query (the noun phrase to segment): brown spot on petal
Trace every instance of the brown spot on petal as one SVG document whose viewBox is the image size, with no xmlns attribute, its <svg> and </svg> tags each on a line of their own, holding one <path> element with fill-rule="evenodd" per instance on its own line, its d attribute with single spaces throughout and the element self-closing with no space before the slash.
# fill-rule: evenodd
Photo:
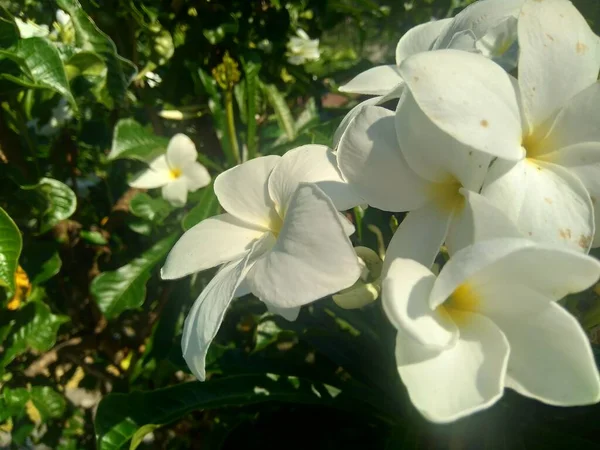
<svg viewBox="0 0 600 450">
<path fill-rule="evenodd" d="M 590 244 L 592 239 L 591 236 L 589 236 L 581 235 L 578 242 L 578 245 L 585 250 L 586 249 L 588 248 Z"/>
<path fill-rule="evenodd" d="M 559 232 L 561 238 L 564 239 L 570 239 L 572 236 L 571 230 L 569 229 L 560 229 Z"/>
<path fill-rule="evenodd" d="M 532 236 L 533 233 L 532 232 L 528 232 L 528 235 L 531 236 Z"/>
<path fill-rule="evenodd" d="M 588 49 L 587 45 L 581 42 L 577 42 L 576 46 L 576 50 L 577 54 L 585 54 Z"/>
<path fill-rule="evenodd" d="M 489 126 L 489 122 L 488 121 L 484 119 L 483 121 L 482 119 L 480 123 L 482 127 L 487 128 Z"/>
<path fill-rule="evenodd" d="M 419 77 L 418 76 L 414 76 L 413 79 L 416 83 L 417 82 L 419 81 Z"/>
<path fill-rule="evenodd" d="M 544 200 L 546 203 L 551 204 L 553 203 L 552 199 L 547 197 L 545 197 Z"/>
<path fill-rule="evenodd" d="M 554 41 L 554 39 L 551 34 L 546 33 L 546 36 L 549 40 Z"/>
</svg>

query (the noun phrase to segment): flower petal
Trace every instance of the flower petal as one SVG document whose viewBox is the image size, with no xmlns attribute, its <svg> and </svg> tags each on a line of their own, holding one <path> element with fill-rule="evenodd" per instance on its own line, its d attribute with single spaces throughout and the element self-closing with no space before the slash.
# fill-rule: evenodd
<svg viewBox="0 0 600 450">
<path fill-rule="evenodd" d="M 178 134 L 174 135 L 169 142 L 166 153 L 167 163 L 172 168 L 182 170 L 187 166 L 195 162 L 197 158 L 197 151 L 194 143 L 189 137 L 179 132 Z"/>
<path fill-rule="evenodd" d="M 535 148 L 536 157 L 547 158 L 552 158 L 554 152 L 565 153 L 582 146 L 588 149 L 593 148 L 600 150 L 600 128 L 597 123 L 597 118 L 600 114 L 600 83 L 596 82 L 570 99 L 565 107 L 560 110 L 549 131 L 545 138 L 541 139 Z M 561 162 L 548 159 L 550 161 L 562 166 Z"/>
<path fill-rule="evenodd" d="M 388 92 L 386 95 L 370 98 L 360 103 L 354 107 L 347 113 L 334 133 L 333 142 L 333 148 L 337 149 L 340 141 L 348 126 L 356 115 L 366 106 L 373 106 L 382 105 L 387 102 L 398 98 L 401 96 L 404 89 L 404 82 L 395 87 L 392 91 Z"/>
<path fill-rule="evenodd" d="M 166 279 L 176 279 L 214 267 L 223 263 L 241 258 L 250 250 L 253 242 L 262 236 L 264 232 L 226 213 L 205 219 L 184 233 L 171 250 L 161 271 L 161 278 Z"/>
<path fill-rule="evenodd" d="M 151 189 L 161 187 L 173 181 L 170 171 L 166 162 L 166 157 L 162 155 L 152 161 L 149 168 L 137 174 L 132 181 L 128 183 L 130 187 L 141 189 Z"/>
<path fill-rule="evenodd" d="M 450 318 L 429 307 L 429 297 L 436 278 L 428 268 L 413 260 L 398 258 L 392 262 L 382 283 L 382 305 L 387 316 L 396 329 L 401 330 L 410 337 L 429 349 L 442 350 L 454 345 L 458 336 L 458 330 Z"/>
<path fill-rule="evenodd" d="M 513 222 L 500 210 L 491 204 L 491 202 L 481 195 L 463 188 L 459 191 L 465 198 L 465 203 L 463 207 L 457 209 L 452 220 L 445 243 L 451 256 L 460 250 L 474 243 L 495 238 L 510 237 L 523 237 L 521 233 Z"/>
<path fill-rule="evenodd" d="M 242 259 L 228 263 L 219 271 L 204 289 L 192 307 L 185 320 L 182 338 L 182 346 L 183 356 L 189 368 L 197 379 L 204 381 L 206 376 L 205 369 L 205 360 L 208 349 L 219 329 L 226 311 L 243 276 L 244 269 L 247 263 L 247 257 Z"/>
<path fill-rule="evenodd" d="M 302 307 L 283 308 L 273 305 L 269 303 L 265 303 L 269 312 L 276 314 L 291 322 L 295 321 L 298 318 L 301 308 Z"/>
<path fill-rule="evenodd" d="M 162 197 L 173 205 L 179 207 L 183 206 L 187 203 L 188 186 L 187 181 L 185 177 L 180 177 L 163 186 L 161 191 Z"/>
<path fill-rule="evenodd" d="M 429 203 L 422 208 L 409 212 L 400 224 L 388 246 L 382 272 L 384 278 L 393 261 L 397 258 L 413 259 L 426 267 L 431 267 L 446 237 L 453 211 L 439 209 L 434 203 Z"/>
<path fill-rule="evenodd" d="M 193 162 L 187 166 L 182 169 L 183 175 L 186 178 L 188 191 L 192 192 L 197 190 L 210 184 L 211 178 L 210 174 L 205 167 L 201 164 L 197 162 Z"/>
<path fill-rule="evenodd" d="M 522 8 L 518 25 L 518 37 L 520 49 L 519 66 L 519 83 L 521 90 L 524 113 L 531 127 L 535 129 L 567 103 L 570 98 L 596 81 L 600 67 L 599 48 L 600 41 L 592 31 L 584 18 L 568 0 L 546 0 L 544 1 L 527 1 Z"/>
<path fill-rule="evenodd" d="M 431 292 L 430 299 L 430 306 L 433 310 L 445 302 L 454 292 L 458 287 L 467 283 L 471 283 L 471 279 L 488 267 L 519 249 L 535 246 L 537 244 L 530 240 L 522 238 L 499 238 L 479 242 L 460 250 L 452 256 L 442 269 Z"/>
<path fill-rule="evenodd" d="M 414 96 L 407 90 L 398 104 L 396 115 L 396 126 L 397 138 L 404 157 L 411 168 L 421 176 L 433 182 L 447 182 L 455 180 L 468 189 L 479 191 L 493 157 L 485 153 L 476 151 L 472 148 L 460 142 L 442 130 L 427 117 L 416 102 Z"/>
<path fill-rule="evenodd" d="M 497 401 L 503 394 L 506 369 L 509 357 L 509 345 L 504 335 L 492 321 L 483 316 L 476 314 L 464 313 L 464 319 L 461 324 L 459 339 L 454 346 L 434 356 L 423 348 L 419 351 L 410 339 L 403 339 L 400 334 L 396 344 L 396 358 L 399 374 L 408 391 L 412 403 L 426 419 L 436 423 L 445 423 L 453 421 L 489 407 Z"/>
<path fill-rule="evenodd" d="M 499 282 L 485 287 L 480 311 L 495 322 L 506 336 L 511 348 L 507 374 L 507 385 L 523 395 L 557 406 L 570 406 L 592 404 L 600 401 L 600 380 L 588 338 L 577 321 L 566 311 L 548 298 L 522 285 Z M 596 279 L 599 274 L 596 266 Z M 559 275 L 566 279 L 565 273 Z"/>
<path fill-rule="evenodd" d="M 542 295 L 550 301 L 557 301 L 568 295 L 582 291 L 594 285 L 600 276 L 600 262 L 590 256 L 558 247 L 536 243 L 532 246 L 525 245 L 520 248 L 515 248 L 510 252 L 492 262 L 471 276 L 472 284 L 484 286 L 491 283 L 499 286 L 516 285 L 526 286 L 530 289 Z"/>
<path fill-rule="evenodd" d="M 403 60 L 415 54 L 422 52 L 429 51 L 440 34 L 452 21 L 452 17 L 447 19 L 435 20 L 415 26 L 406 32 L 399 41 L 396 48 L 396 65 L 399 66 Z"/>
<path fill-rule="evenodd" d="M 517 96 L 509 75 L 498 65 L 480 55 L 457 50 L 439 50 L 415 55 L 405 60 L 400 67 L 401 74 L 420 108 L 430 120 L 445 132 L 460 142 L 482 152 L 508 160 L 519 160 L 523 153 L 521 146 L 522 132 Z"/>
<path fill-rule="evenodd" d="M 594 208 L 594 220 L 595 224 L 600 224 L 600 163 L 595 164 L 590 164 L 582 166 L 569 167 L 569 170 L 577 176 L 582 182 L 588 191 Z M 592 247 L 595 248 L 600 246 L 600 225 L 596 229 L 592 243 Z"/>
<path fill-rule="evenodd" d="M 380 65 L 369 69 L 359 74 L 350 81 L 344 85 L 339 87 L 339 92 L 350 93 L 354 93 L 368 95 L 385 95 L 394 89 L 398 84 L 402 83 L 402 79 L 399 73 L 398 68 L 394 65 Z"/>
<path fill-rule="evenodd" d="M 281 231 L 274 247 L 255 263 L 248 273 L 247 282 L 254 294 L 263 301 L 282 308 L 291 308 L 312 302 L 350 286 L 359 278 L 361 270 L 358 260 L 342 224 L 337 211 L 329 198 L 315 185 L 301 184 L 294 194 L 287 211 Z"/>
<path fill-rule="evenodd" d="M 268 194 L 268 177 L 280 158 L 279 156 L 271 155 L 254 159 L 229 169 L 217 176 L 214 183 L 214 191 L 221 205 L 226 211 L 240 219 L 268 230 L 275 213 L 274 205 Z"/>
<path fill-rule="evenodd" d="M 343 175 L 362 198 L 371 206 L 388 211 L 404 211 L 418 208 L 427 202 L 429 183 L 411 170 L 404 159 L 397 142 L 394 126 L 394 113 L 384 108 L 373 106 L 365 106 L 354 119 L 343 136 L 338 148 L 338 162 Z"/>
<path fill-rule="evenodd" d="M 539 242 L 552 243 L 587 252 L 594 236 L 594 224 L 593 207 L 589 194 L 579 179 L 567 169 L 551 163 L 527 159 L 517 163 L 508 170 L 501 164 L 493 163 L 481 193 L 495 206 L 504 212 L 517 226 L 523 235 Z"/>
<path fill-rule="evenodd" d="M 525 0 L 487 0 L 475 2 L 468 6 L 455 17 L 449 26 L 444 29 L 437 40 L 434 45 L 435 49 L 449 48 L 449 45 L 455 35 L 463 31 L 468 30 L 472 32 L 476 39 L 480 39 L 501 22 L 511 16 L 517 16 Z"/>
<path fill-rule="evenodd" d="M 295 191 L 301 182 L 314 183 L 329 196 L 338 210 L 347 210 L 365 202 L 358 196 L 354 190 L 343 178 L 338 168 L 336 154 L 330 149 L 323 145 L 304 145 L 285 153 L 281 158 L 271 173 L 268 184 L 270 197 L 274 202 L 280 214 L 286 209 Z"/>
</svg>

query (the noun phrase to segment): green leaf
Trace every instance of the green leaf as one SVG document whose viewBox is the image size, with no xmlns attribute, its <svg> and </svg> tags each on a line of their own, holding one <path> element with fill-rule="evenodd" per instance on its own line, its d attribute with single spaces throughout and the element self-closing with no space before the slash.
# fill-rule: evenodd
<svg viewBox="0 0 600 450">
<path fill-rule="evenodd" d="M 202 196 L 199 201 L 184 217 L 182 221 L 182 228 L 186 231 L 207 218 L 217 214 L 219 211 L 220 205 L 211 184 L 202 190 Z"/>
<path fill-rule="evenodd" d="M 155 135 L 133 119 L 121 119 L 115 127 L 111 150 L 108 156 L 109 161 L 122 158 L 136 159 L 146 161 L 165 151 L 168 144 L 168 139 L 161 137 Z"/>
<path fill-rule="evenodd" d="M 135 436 L 135 443 L 139 444 L 142 433 L 174 421 L 183 416 L 197 410 L 257 404 L 268 402 L 284 402 L 326 405 L 343 409 L 360 410 L 364 404 L 359 400 L 349 402 L 343 395 L 333 397 L 327 393 L 327 387 L 321 383 L 295 377 L 272 375 L 243 375 L 210 380 L 205 382 L 192 382 L 147 392 L 134 392 L 127 394 L 109 394 L 100 403 L 95 420 L 96 437 L 98 450 L 116 450 L 121 448 Z M 130 449 L 136 448 L 132 443 Z"/>
<path fill-rule="evenodd" d="M 77 105 L 71 92 L 66 73 L 58 51 L 49 41 L 44 38 L 36 37 L 26 39 L 20 39 L 15 47 L 9 50 L 0 50 L 0 55 L 10 59 L 17 63 L 25 75 L 25 79 L 16 77 L 9 74 L 0 74 L 0 77 L 29 88 L 44 88 L 52 90 L 58 93 L 67 99 L 76 111 Z"/>
<path fill-rule="evenodd" d="M 105 88 L 107 73 L 107 68 L 105 62 L 100 55 L 92 52 L 83 51 L 74 54 L 68 58 L 65 66 L 65 70 L 68 78 L 71 83 L 74 95 L 85 95 L 88 91 L 92 93 L 98 102 L 102 103 Z"/>
<path fill-rule="evenodd" d="M 32 284 L 37 285 L 42 283 L 50 279 L 57 274 L 60 270 L 62 262 L 58 253 L 58 247 L 55 242 L 33 241 L 25 244 L 22 261 L 21 265 L 27 274 Z"/>
<path fill-rule="evenodd" d="M 105 245 L 109 243 L 105 238 L 100 232 L 96 231 L 85 231 L 85 230 L 80 232 L 80 237 L 87 242 L 94 245 Z"/>
<path fill-rule="evenodd" d="M 159 222 L 159 223 L 167 217 L 173 209 L 169 202 L 160 197 L 156 198 L 153 198 L 149 195 L 145 193 L 140 193 L 131 199 L 130 204 L 130 211 L 137 217 L 152 222 Z"/>
<path fill-rule="evenodd" d="M 198 76 L 209 98 L 208 101 L 208 105 L 211 112 L 214 123 L 215 132 L 223 148 L 225 155 L 232 154 L 232 146 L 227 129 L 227 119 L 225 110 L 223 103 L 222 96 L 218 88 L 215 80 L 202 69 L 198 69 Z"/>
<path fill-rule="evenodd" d="M 114 271 L 100 273 L 92 282 L 90 290 L 103 314 L 109 319 L 115 318 L 123 311 L 140 307 L 144 302 L 146 294 L 146 284 L 151 275 L 151 271 L 166 255 L 176 241 L 177 235 L 170 235 L 157 243 L 139 257 L 134 259 L 128 264 Z"/>
<path fill-rule="evenodd" d="M 6 320 L 14 322 L 9 336 L 3 345 L 5 350 L 4 354 L 0 357 L 0 366 L 5 367 L 16 357 L 30 349 L 36 350 L 43 353 L 53 347 L 56 341 L 56 336 L 60 325 L 68 321 L 69 317 L 56 315 L 52 314 L 48 306 L 41 302 L 37 301 L 30 301 L 22 308 L 4 318 Z"/>
<path fill-rule="evenodd" d="M 14 293 L 15 289 L 15 274 L 18 266 L 18 262 L 22 247 L 22 238 L 19 229 L 7 213 L 0 207 L 0 285 L 7 288 L 7 295 L 10 299 Z"/>
<path fill-rule="evenodd" d="M 5 49 L 9 48 L 15 45 L 20 38 L 20 36 L 17 25 L 14 21 L 5 19 L 0 17 L 0 48 Z"/>
<path fill-rule="evenodd" d="M 107 68 L 106 89 L 107 95 L 103 102 L 107 107 L 112 108 L 115 103 L 121 103 L 125 96 L 128 87 L 137 72 L 137 70 L 134 64 L 118 55 L 115 44 L 106 34 L 102 32 L 85 12 L 77 0 L 57 0 L 58 6 L 69 14 L 75 31 L 75 38 L 76 46 L 85 51 L 97 53 L 104 59 Z"/>
<path fill-rule="evenodd" d="M 296 136 L 296 128 L 292 114 L 283 96 L 275 85 L 263 85 L 263 89 L 265 90 L 267 98 L 273 108 L 280 127 L 284 132 L 288 140 L 293 140 Z"/>
<path fill-rule="evenodd" d="M 256 135 L 257 130 L 256 115 L 258 98 L 259 74 L 261 66 L 260 63 L 248 60 L 249 61 L 242 61 L 245 78 L 244 82 L 245 86 L 245 94 L 246 106 L 245 104 L 247 123 L 247 146 L 249 155 L 255 155 L 257 146 Z"/>
<path fill-rule="evenodd" d="M 34 405 L 40 413 L 43 422 L 53 419 L 62 417 L 66 410 L 66 402 L 64 397 L 50 387 L 46 386 L 33 386 L 30 393 L 30 397 Z"/>
<path fill-rule="evenodd" d="M 38 225 L 40 234 L 42 234 L 48 231 L 61 221 L 69 218 L 75 212 L 77 205 L 77 199 L 75 193 L 65 184 L 57 180 L 49 178 L 42 178 L 37 185 L 21 187 L 23 190 L 32 191 L 37 195 L 36 201 L 39 212 Z"/>
</svg>

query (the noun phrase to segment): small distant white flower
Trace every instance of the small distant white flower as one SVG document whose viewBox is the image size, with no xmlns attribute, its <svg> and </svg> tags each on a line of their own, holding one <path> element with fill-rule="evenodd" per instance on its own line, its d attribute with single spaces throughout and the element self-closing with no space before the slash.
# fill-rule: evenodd
<svg viewBox="0 0 600 450">
<path fill-rule="evenodd" d="M 208 185 L 211 179 L 210 175 L 204 166 L 197 161 L 197 153 L 196 148 L 192 140 L 184 134 L 176 134 L 169 142 L 166 153 L 153 160 L 149 165 L 149 169 L 139 174 L 129 183 L 130 187 L 145 189 L 162 188 L 162 197 L 176 206 L 183 206 L 187 201 L 188 192 L 192 192 Z"/>
<path fill-rule="evenodd" d="M 396 346 L 396 360 L 399 374 L 408 391 L 412 403 L 427 420 L 439 423 L 450 422 L 489 407 L 502 396 L 505 388 L 510 388 L 525 396 L 556 406 L 588 405 L 600 401 L 600 380 L 588 338 L 576 319 L 555 302 L 566 295 L 583 290 L 594 284 L 600 276 L 600 263 L 591 257 L 557 247 L 540 245 L 528 240 L 508 238 L 484 241 L 456 253 L 442 269 L 437 278 L 429 269 L 413 260 L 398 259 L 393 262 L 383 283 L 383 307 L 389 319 L 398 331 Z"/>
<path fill-rule="evenodd" d="M 57 22 L 62 26 L 64 26 L 68 24 L 71 20 L 71 16 L 61 9 L 57 9 L 55 16 Z"/>
<path fill-rule="evenodd" d="M 15 21 L 18 28 L 19 32 L 21 38 L 25 39 L 33 37 L 47 37 L 49 34 L 49 27 L 46 25 L 39 25 L 34 22 L 30 20 L 23 20 L 19 18 L 15 18 Z"/>
<path fill-rule="evenodd" d="M 63 126 L 73 118 L 73 112 L 68 102 L 65 98 L 61 98 L 56 107 L 52 108 L 52 114 L 48 122 L 40 128 L 37 127 L 38 119 L 34 119 L 31 123 L 36 129 L 36 134 L 48 137 L 55 135 Z"/>
<path fill-rule="evenodd" d="M 215 194 L 226 213 L 205 220 L 186 232 L 172 249 L 161 272 L 162 279 L 174 279 L 224 264 L 196 300 L 185 322 L 182 343 L 184 358 L 197 379 L 205 380 L 205 353 L 219 328 L 232 297 L 253 293 L 273 311 L 289 320 L 295 320 L 301 306 L 351 286 L 360 276 L 362 268 L 347 236 L 354 232 L 354 227 L 337 211 L 355 206 L 362 202 L 343 180 L 338 171 L 334 153 L 324 146 L 309 145 L 290 151 L 282 157 L 273 155 L 253 159 L 219 174 L 214 183 Z"/>
<path fill-rule="evenodd" d="M 315 61 L 320 58 L 319 39 L 312 39 L 301 29 L 297 29 L 297 37 L 291 37 L 287 45 L 288 51 L 288 63 L 295 65 L 301 65 L 309 61 Z"/>
<path fill-rule="evenodd" d="M 147 83 L 150 88 L 153 88 L 157 86 L 162 82 L 162 78 L 157 74 L 151 71 L 149 71 L 145 73 L 145 78 L 147 79 Z"/>
</svg>

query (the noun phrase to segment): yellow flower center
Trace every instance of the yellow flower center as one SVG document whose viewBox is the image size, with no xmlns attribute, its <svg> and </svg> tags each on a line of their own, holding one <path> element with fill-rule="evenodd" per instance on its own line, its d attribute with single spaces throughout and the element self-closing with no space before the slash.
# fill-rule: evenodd
<svg viewBox="0 0 600 450">
<path fill-rule="evenodd" d="M 180 177 L 182 174 L 182 170 L 177 168 L 173 168 L 171 169 L 170 170 L 170 176 L 172 179 L 176 179 Z"/>
<path fill-rule="evenodd" d="M 437 309 L 441 314 L 448 316 L 453 320 L 455 324 L 459 326 L 467 321 L 469 316 L 468 312 L 477 312 L 480 302 L 479 296 L 473 289 L 471 285 L 467 283 L 463 283 L 457 288 L 455 290 L 444 304 L 440 305 Z"/>
<path fill-rule="evenodd" d="M 459 191 L 462 186 L 459 181 L 455 179 L 448 180 L 450 181 L 439 183 L 433 183 L 429 185 L 430 192 L 430 196 L 438 207 L 445 212 L 451 212 L 457 208 L 461 208 L 464 204 L 464 198 Z"/>
</svg>

